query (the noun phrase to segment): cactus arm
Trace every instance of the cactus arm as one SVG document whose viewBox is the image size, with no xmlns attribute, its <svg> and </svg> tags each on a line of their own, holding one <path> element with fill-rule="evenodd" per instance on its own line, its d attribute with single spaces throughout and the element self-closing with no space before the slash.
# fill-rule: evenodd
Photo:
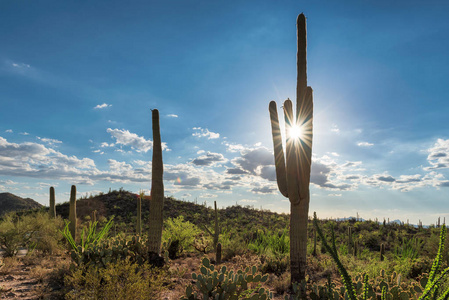
<svg viewBox="0 0 449 300">
<path fill-rule="evenodd" d="M 285 128 L 286 134 L 286 160 L 288 196 L 291 203 L 295 205 L 299 203 L 300 199 L 299 194 L 299 179 L 298 174 L 299 170 L 297 154 L 298 148 L 296 144 L 298 141 L 294 138 L 290 138 L 290 132 L 291 128 L 295 123 L 293 113 L 293 106 L 291 100 L 287 99 L 284 103 Z"/>
<path fill-rule="evenodd" d="M 305 98 L 299 103 L 298 107 L 300 107 L 299 116 L 299 120 L 300 124 L 298 124 L 303 130 L 303 135 L 299 142 L 300 142 L 300 146 L 298 150 L 300 152 L 298 156 L 299 158 L 299 164 L 302 168 L 298 168 L 299 173 L 299 192 L 301 200 L 308 199 L 309 193 L 309 187 L 311 170 L 312 148 L 313 126 L 313 92 L 311 87 L 307 87 Z"/>
<path fill-rule="evenodd" d="M 270 118 L 271 120 L 272 133 L 274 148 L 275 164 L 277 184 L 280 191 L 284 197 L 288 197 L 287 183 L 286 172 L 285 159 L 283 150 L 282 145 L 282 138 L 279 123 L 278 115 L 275 101 L 271 101 L 269 105 Z"/>
<path fill-rule="evenodd" d="M 304 98 L 306 93 L 307 83 L 307 66 L 306 51 L 307 43 L 306 26 L 306 22 L 305 15 L 301 13 L 297 19 L 297 92 L 297 101 Z M 298 118 L 300 110 L 300 106 L 297 106 L 297 110 L 296 117 Z"/>
</svg>

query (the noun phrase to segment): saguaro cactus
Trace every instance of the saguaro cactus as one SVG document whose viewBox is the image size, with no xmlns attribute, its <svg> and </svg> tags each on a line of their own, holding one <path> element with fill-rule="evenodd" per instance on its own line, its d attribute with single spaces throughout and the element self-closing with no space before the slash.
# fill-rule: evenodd
<svg viewBox="0 0 449 300">
<path fill-rule="evenodd" d="M 157 109 L 153 109 L 152 112 L 153 147 L 152 168 L 152 179 L 150 203 L 148 244 L 150 253 L 155 253 L 160 256 L 161 248 L 163 217 L 164 194 L 163 177 L 163 171 L 162 150 L 159 120 L 159 113 Z"/>
<path fill-rule="evenodd" d="M 76 217 L 76 186 L 72 184 L 71 188 L 70 203 L 69 208 L 70 206 L 69 215 L 69 222 L 70 220 L 69 229 L 71 234 L 74 240 L 75 238 L 76 240 L 77 215 Z"/>
<path fill-rule="evenodd" d="M 293 113 L 293 106 L 291 100 L 287 99 L 283 105 L 285 120 L 286 142 L 286 160 L 284 156 L 281 134 L 276 106 L 276 102 L 270 101 L 269 108 L 271 121 L 275 160 L 277 182 L 279 189 L 283 196 L 288 197 L 291 204 L 290 217 L 290 248 L 291 282 L 299 282 L 305 278 L 307 243 L 307 236 L 308 214 L 310 197 L 309 191 L 312 145 L 313 128 L 312 124 L 313 116 L 313 109 L 312 88 L 307 86 L 306 47 L 306 22 L 304 14 L 300 14 L 297 19 L 297 42 L 298 46 L 297 57 L 297 64 L 296 117 Z"/>
<path fill-rule="evenodd" d="M 49 208 L 49 214 L 51 218 L 56 218 L 55 198 L 55 191 L 54 187 L 50 187 L 50 191 Z"/>
<path fill-rule="evenodd" d="M 137 233 L 140 237 L 142 232 L 141 223 L 141 204 L 143 197 L 144 199 L 144 194 L 142 190 L 137 198 L 137 222 L 136 227 L 137 225 L 136 231 L 136 235 Z"/>
<path fill-rule="evenodd" d="M 349 255 L 352 251 L 353 242 L 352 237 L 352 227 L 349 226 L 348 229 L 348 253 Z"/>
<path fill-rule="evenodd" d="M 216 249 L 219 238 L 220 228 L 219 229 L 218 218 L 218 213 L 217 204 L 215 200 L 214 203 L 214 223 L 215 221 L 214 233 L 212 233 L 204 224 L 204 227 L 208 233 L 212 236 L 213 240 L 213 245 L 214 251 L 218 251 Z"/>
</svg>

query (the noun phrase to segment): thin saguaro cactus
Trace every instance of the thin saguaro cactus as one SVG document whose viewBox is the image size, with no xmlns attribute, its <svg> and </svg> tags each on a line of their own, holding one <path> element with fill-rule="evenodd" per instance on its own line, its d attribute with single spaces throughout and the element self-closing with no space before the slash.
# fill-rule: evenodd
<svg viewBox="0 0 449 300">
<path fill-rule="evenodd" d="M 55 191 L 54 187 L 50 187 L 49 193 L 50 191 L 49 206 L 49 214 L 51 218 L 56 218 L 55 198 Z"/>
<path fill-rule="evenodd" d="M 74 240 L 76 240 L 77 217 L 76 214 L 76 186 L 72 184 L 71 189 L 70 199 L 69 206 L 70 210 L 69 211 L 69 222 L 70 220 L 69 229 L 71 234 Z"/>
<path fill-rule="evenodd" d="M 282 138 L 275 100 L 270 102 L 269 107 L 271 121 L 275 160 L 277 182 L 279 189 L 283 196 L 288 197 L 291 204 L 290 219 L 290 248 L 291 282 L 299 282 L 305 278 L 307 246 L 307 231 L 308 215 L 310 196 L 309 191 L 313 129 L 313 103 L 312 88 L 307 86 L 306 45 L 306 20 L 304 14 L 300 14 L 297 19 L 297 42 L 298 46 L 297 57 L 297 68 L 296 115 L 294 115 L 292 100 L 288 99 L 284 102 L 283 108 L 285 119 L 286 144 L 285 157 L 282 142 Z"/>
<path fill-rule="evenodd" d="M 155 253 L 160 256 L 161 250 L 162 231 L 163 223 L 164 188 L 163 183 L 163 171 L 162 150 L 159 120 L 159 113 L 157 109 L 153 109 L 152 112 L 153 147 L 152 168 L 152 178 L 150 204 L 149 223 L 148 249 L 150 253 Z"/>
</svg>

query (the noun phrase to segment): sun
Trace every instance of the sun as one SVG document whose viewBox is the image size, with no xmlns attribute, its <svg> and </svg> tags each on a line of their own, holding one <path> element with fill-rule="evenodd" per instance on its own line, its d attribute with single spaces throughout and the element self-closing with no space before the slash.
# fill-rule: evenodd
<svg viewBox="0 0 449 300">
<path fill-rule="evenodd" d="M 290 127 L 289 132 L 289 136 L 290 138 L 295 140 L 299 139 L 303 139 L 303 137 L 304 133 L 302 128 L 301 127 L 297 125 L 294 125 Z"/>
</svg>

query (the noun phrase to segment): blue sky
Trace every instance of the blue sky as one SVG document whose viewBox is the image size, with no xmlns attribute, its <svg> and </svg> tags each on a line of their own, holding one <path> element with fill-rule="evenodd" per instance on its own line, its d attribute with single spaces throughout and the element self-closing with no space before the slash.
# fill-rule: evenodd
<svg viewBox="0 0 449 300">
<path fill-rule="evenodd" d="M 4 1 L 0 2 L 0 192 L 10 192 L 48 204 L 48 186 L 55 186 L 57 202 L 67 202 L 71 184 L 77 184 L 78 196 L 122 188 L 135 192 L 150 189 L 152 144 L 150 108 L 158 108 L 161 115 L 161 135 L 164 143 L 165 193 L 184 200 L 212 203 L 215 199 L 220 207 L 238 203 L 280 212 L 289 212 L 289 203 L 277 190 L 274 173 L 268 102 L 275 99 L 280 107 L 285 99 L 296 97 L 296 16 L 303 11 L 307 17 L 308 35 L 308 83 L 314 90 L 314 135 L 310 213 L 317 211 L 319 217 L 340 217 L 360 215 L 365 218 L 386 218 L 435 223 L 438 216 L 449 218 L 449 104 L 449 38 L 449 3 L 442 1 L 257 1 L 97 1 Z"/>
</svg>

